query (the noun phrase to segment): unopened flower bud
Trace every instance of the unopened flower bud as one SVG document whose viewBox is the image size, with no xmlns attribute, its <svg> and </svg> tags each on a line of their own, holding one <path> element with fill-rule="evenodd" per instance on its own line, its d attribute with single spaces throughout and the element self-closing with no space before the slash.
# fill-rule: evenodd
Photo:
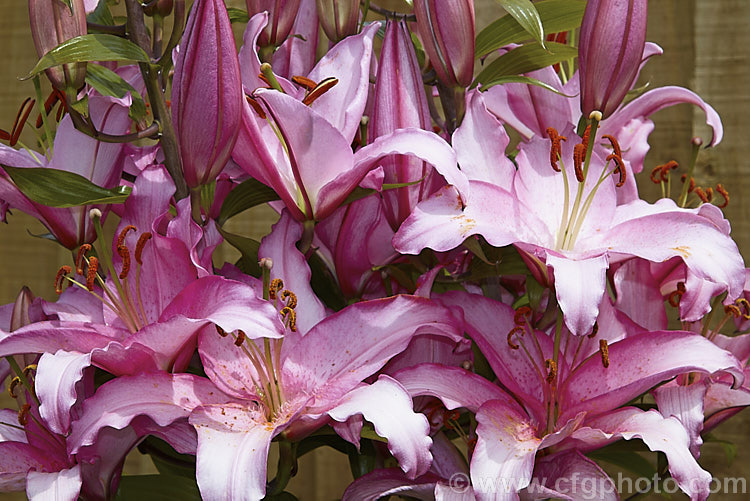
<svg viewBox="0 0 750 501">
<path fill-rule="evenodd" d="M 294 23 L 300 4 L 300 0 L 246 0 L 247 11 L 250 17 L 264 11 L 268 11 L 268 23 L 260 35 L 259 40 L 259 44 L 264 47 L 269 46 L 278 46 L 282 44 L 289 35 Z"/>
<path fill-rule="evenodd" d="M 144 13 L 148 16 L 155 16 L 166 17 L 171 13 L 173 8 L 174 0 L 151 0 L 144 5 L 143 9 Z"/>
<path fill-rule="evenodd" d="M 331 41 L 335 43 L 350 35 L 356 34 L 358 25 L 359 13 L 359 0 L 316 0 L 319 21 L 326 35 Z"/>
<path fill-rule="evenodd" d="M 637 76 L 645 45 L 647 18 L 647 0 L 588 0 L 581 27 L 579 46 L 579 65 L 581 88 L 581 108 L 584 116 L 588 116 L 593 110 L 600 110 L 605 119 L 617 109 L 632 86 Z"/>
<path fill-rule="evenodd" d="M 194 5 L 187 24 L 181 48 L 175 64 L 172 99 L 172 115 L 181 154 L 184 176 L 189 187 L 194 188 L 209 183 L 215 179 L 227 163 L 237 138 L 241 120 L 243 92 L 241 84 L 239 63 L 229 18 L 223 0 L 198 0 Z"/>
<path fill-rule="evenodd" d="M 414 0 L 414 12 L 416 16 L 418 30 L 426 53 L 440 81 L 445 85 L 451 87 L 457 86 L 466 87 L 471 83 L 473 76 L 475 40 L 475 21 L 473 0 Z"/>
<path fill-rule="evenodd" d="M 40 58 L 49 51 L 65 41 L 87 33 L 86 16 L 84 6 L 84 0 L 70 0 L 71 7 L 61 0 L 29 0 L 29 14 L 32 37 L 37 53 Z M 79 89 L 84 83 L 86 68 L 86 63 L 76 63 L 49 68 L 45 71 L 52 85 L 58 89 L 63 90 L 68 86 L 75 90 Z"/>
</svg>

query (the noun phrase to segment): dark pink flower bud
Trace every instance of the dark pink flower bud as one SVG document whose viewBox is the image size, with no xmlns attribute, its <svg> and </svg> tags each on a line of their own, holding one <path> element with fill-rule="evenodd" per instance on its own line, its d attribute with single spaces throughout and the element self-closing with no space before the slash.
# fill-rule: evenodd
<svg viewBox="0 0 750 501">
<path fill-rule="evenodd" d="M 37 53 L 40 57 L 58 45 L 70 39 L 87 33 L 86 16 L 83 0 L 71 0 L 72 11 L 62 0 L 29 0 L 29 16 L 32 36 Z M 53 86 L 62 90 L 69 86 L 77 90 L 84 84 L 86 63 L 79 63 L 75 64 L 68 64 L 47 69 L 46 73 Z"/>
<path fill-rule="evenodd" d="M 262 46 L 277 46 L 282 44 L 289 35 L 295 20 L 300 4 L 300 0 L 246 0 L 249 17 L 264 11 L 268 11 L 268 23 L 262 32 L 259 38 L 259 44 Z"/>
<path fill-rule="evenodd" d="M 335 43 L 350 35 L 357 34 L 359 15 L 359 0 L 316 0 L 318 15 L 320 23 L 329 40 Z"/>
<path fill-rule="evenodd" d="M 238 135 L 241 119 L 243 93 L 241 84 L 239 63 L 229 18 L 223 0 L 198 0 L 193 6 L 176 62 L 172 91 L 172 115 L 181 153 L 184 174 L 188 186 L 192 188 L 209 183 L 215 179 L 224 167 L 230 156 Z"/>
<path fill-rule="evenodd" d="M 635 81 L 642 58 L 645 44 L 647 20 L 647 0 L 588 0 L 581 27 L 579 46 L 579 70 L 581 86 L 581 109 L 586 118 L 594 110 L 600 111 L 604 119 L 617 109 Z"/>
<path fill-rule="evenodd" d="M 440 81 L 450 87 L 458 86 L 467 87 L 471 82 L 473 77 L 475 38 L 475 24 L 473 0 L 414 0 L 414 12 L 416 16 L 418 30 L 425 50 Z"/>
<path fill-rule="evenodd" d="M 403 128 L 412 127 L 431 130 L 431 123 L 423 81 L 415 52 L 406 23 L 389 20 L 385 30 L 373 100 L 373 105 L 368 127 L 369 142 Z M 397 228 L 406 219 L 423 195 L 428 195 L 432 192 L 425 193 L 433 176 L 429 176 L 421 183 L 388 191 L 383 194 L 386 217 L 393 228 Z M 430 170 L 425 162 L 412 156 L 394 155 L 380 161 L 384 171 L 384 183 L 401 183 L 417 181 L 424 177 Z"/>
</svg>

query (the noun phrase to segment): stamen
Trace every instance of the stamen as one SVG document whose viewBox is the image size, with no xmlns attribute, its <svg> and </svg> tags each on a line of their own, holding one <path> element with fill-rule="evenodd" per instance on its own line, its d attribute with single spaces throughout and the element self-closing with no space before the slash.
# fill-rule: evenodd
<svg viewBox="0 0 750 501">
<path fill-rule="evenodd" d="M 507 338 L 507 342 L 510 348 L 514 350 L 515 350 L 519 349 L 519 345 L 516 344 L 512 342 L 512 338 L 514 334 L 518 333 L 521 337 L 523 335 L 524 331 L 523 327 L 516 326 L 509 332 Z"/>
<path fill-rule="evenodd" d="M 685 292 L 685 286 L 684 282 L 677 282 L 677 290 L 673 291 L 668 297 L 668 301 L 670 305 L 674 307 L 678 307 L 682 296 Z"/>
<path fill-rule="evenodd" d="M 584 148 L 584 154 L 588 147 L 590 138 L 591 130 L 591 125 L 588 125 L 585 130 L 582 139 L 582 144 Z"/>
<path fill-rule="evenodd" d="M 596 336 L 598 333 L 598 322 L 595 322 L 592 328 L 592 333 L 587 336 L 589 339 L 596 337 Z"/>
<path fill-rule="evenodd" d="M 118 277 L 122 280 L 126 278 L 129 272 L 130 266 L 130 256 L 129 251 L 127 247 L 123 245 L 118 245 L 116 250 L 122 259 L 122 269 Z"/>
<path fill-rule="evenodd" d="M 119 233 L 117 241 L 116 246 L 119 247 L 124 245 L 124 241 L 126 237 L 128 232 L 137 230 L 136 229 L 136 227 L 132 225 L 128 225 Z"/>
<path fill-rule="evenodd" d="M 707 188 L 705 191 L 700 187 L 695 187 L 694 192 L 703 203 L 710 203 L 713 194 L 713 190 L 711 188 Z"/>
<path fill-rule="evenodd" d="M 622 157 L 622 153 L 621 148 L 618 142 L 614 136 L 607 134 L 603 134 L 605 135 L 601 136 L 609 141 L 613 150 L 613 154 L 621 158 Z"/>
<path fill-rule="evenodd" d="M 293 309 L 297 306 L 297 298 L 295 294 L 287 289 L 284 289 L 280 294 L 280 298 L 282 301 L 286 301 L 286 307 Z"/>
<path fill-rule="evenodd" d="M 747 320 L 750 320 L 750 303 L 747 299 L 743 298 L 739 298 L 734 302 L 738 305 L 741 306 L 744 311 L 742 317 Z"/>
<path fill-rule="evenodd" d="M 718 205 L 717 206 L 717 207 L 722 208 L 724 208 L 728 206 L 729 202 L 729 195 L 727 191 L 723 186 L 722 184 L 717 184 L 716 189 L 717 192 L 724 198 L 724 202 L 722 204 Z"/>
<path fill-rule="evenodd" d="M 23 369 L 23 373 L 26 378 L 29 379 L 31 371 L 36 371 L 37 367 L 37 364 L 30 364 Z"/>
<path fill-rule="evenodd" d="M 273 300 L 277 299 L 277 291 L 280 291 L 283 287 L 283 280 L 279 278 L 271 280 L 269 287 L 269 299 Z"/>
<path fill-rule="evenodd" d="M 246 338 L 246 334 L 241 330 L 237 330 L 237 337 L 234 342 L 235 345 L 239 347 L 243 344 Z"/>
<path fill-rule="evenodd" d="M 292 81 L 298 85 L 305 88 L 307 91 L 311 91 L 318 85 L 315 81 L 307 77 L 303 76 L 295 75 L 297 76 L 292 76 Z"/>
<path fill-rule="evenodd" d="M 87 243 L 80 246 L 75 262 L 76 268 L 76 273 L 83 276 L 83 269 L 84 259 L 87 254 L 92 248 L 90 244 Z"/>
<path fill-rule="evenodd" d="M 50 112 L 58 100 L 59 96 L 58 92 L 55 88 L 44 102 L 44 109 L 45 115 L 49 115 Z M 42 127 L 43 123 L 43 119 L 41 114 L 39 114 L 36 121 L 35 126 L 38 129 Z"/>
<path fill-rule="evenodd" d="M 218 334 L 222 337 L 226 337 L 228 334 L 223 328 L 218 325 L 215 324 L 215 327 Z"/>
<path fill-rule="evenodd" d="M 551 359 L 545 359 L 545 368 L 549 371 L 545 379 L 547 383 L 552 384 L 556 380 L 557 372 L 557 365 L 555 361 Z"/>
<path fill-rule="evenodd" d="M 246 99 L 248 103 L 253 109 L 256 113 L 261 119 L 265 120 L 267 117 L 260 103 L 252 97 L 246 95 Z"/>
<path fill-rule="evenodd" d="M 584 182 L 584 178 L 582 166 L 585 159 L 586 153 L 586 147 L 583 143 L 574 145 L 574 151 L 573 155 L 575 174 L 577 181 L 580 183 Z"/>
<path fill-rule="evenodd" d="M 292 332 L 296 332 L 296 313 L 290 306 L 286 306 L 280 310 L 280 314 L 285 321 L 287 325 Z"/>
<path fill-rule="evenodd" d="M 624 163 L 621 157 L 613 153 L 609 155 L 606 159 L 608 161 L 615 160 L 616 166 L 612 172 L 619 174 L 619 179 L 617 183 L 616 182 L 616 187 L 621 187 L 624 185 L 626 178 L 626 171 Z"/>
<path fill-rule="evenodd" d="M 10 133 L 3 131 L 0 137 L 1 138 L 9 141 L 9 146 L 15 146 L 19 139 L 24 125 L 30 114 L 36 101 L 30 98 L 26 98 L 20 107 Z"/>
<path fill-rule="evenodd" d="M 690 177 L 690 181 L 689 186 L 687 191 L 688 193 L 692 193 L 694 191 L 695 187 L 695 181 L 693 177 Z M 685 182 L 687 178 L 687 174 L 683 174 L 681 177 L 681 181 L 684 183 Z"/>
<path fill-rule="evenodd" d="M 26 426 L 30 409 L 30 404 L 26 403 L 21 408 L 18 413 L 18 421 L 21 426 Z"/>
<path fill-rule="evenodd" d="M 655 166 L 657 167 L 653 168 L 650 174 L 650 180 L 655 184 L 659 184 L 662 182 L 661 177 L 660 175 L 662 170 L 662 166 Z"/>
<path fill-rule="evenodd" d="M 139 238 L 136 245 L 135 254 L 135 259 L 138 264 L 142 266 L 142 253 L 145 246 L 148 240 L 152 238 L 152 234 L 149 232 L 144 232 Z"/>
<path fill-rule="evenodd" d="M 63 291 L 63 285 L 64 279 L 67 275 L 71 273 L 72 270 L 70 266 L 64 265 L 59 269 L 55 278 L 55 292 L 60 295 Z"/>
<path fill-rule="evenodd" d="M 15 399 L 18 397 L 17 396 L 14 391 L 16 386 L 21 383 L 20 377 L 17 376 L 13 378 L 9 384 L 8 388 L 8 392 L 11 398 Z"/>
<path fill-rule="evenodd" d="M 302 101 L 302 103 L 308 106 L 312 104 L 316 100 L 333 87 L 338 83 L 338 79 L 330 77 L 321 81 L 315 88 L 308 92 Z"/>
<path fill-rule="evenodd" d="M 561 170 L 558 164 L 558 159 L 562 156 L 561 147 L 561 141 L 567 141 L 567 137 L 559 135 L 558 131 L 554 127 L 550 127 L 546 129 L 547 134 L 551 141 L 550 158 L 550 162 L 552 167 L 556 172 L 560 172 Z"/>
<path fill-rule="evenodd" d="M 86 279 L 86 286 L 89 291 L 93 291 L 94 287 L 94 282 L 96 278 L 97 274 L 98 266 L 98 258 L 92 256 L 89 260 L 89 262 Z"/>
<path fill-rule="evenodd" d="M 530 316 L 532 313 L 532 309 L 527 306 L 523 306 L 518 308 L 515 312 L 514 317 L 514 322 L 517 326 L 521 326 L 526 324 L 527 316 Z"/>
<path fill-rule="evenodd" d="M 733 317 L 738 318 L 742 316 L 742 313 L 739 307 L 733 304 L 729 304 L 731 305 L 725 305 L 724 310 L 726 314 L 731 314 Z"/>
<path fill-rule="evenodd" d="M 599 350 L 601 354 L 602 363 L 605 368 L 608 368 L 609 364 L 609 360 L 608 345 L 607 341 L 604 339 L 599 339 Z"/>
</svg>

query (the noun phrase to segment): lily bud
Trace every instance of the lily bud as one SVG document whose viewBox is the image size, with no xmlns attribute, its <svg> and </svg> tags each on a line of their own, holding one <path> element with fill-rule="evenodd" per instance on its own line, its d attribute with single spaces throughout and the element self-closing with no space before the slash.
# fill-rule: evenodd
<svg viewBox="0 0 750 501">
<path fill-rule="evenodd" d="M 406 23 L 389 20 L 386 27 L 380 58 L 373 100 L 373 106 L 368 127 L 369 142 L 403 128 L 412 127 L 431 130 L 431 123 L 425 90 L 415 52 Z M 383 193 L 384 206 L 387 219 L 393 228 L 398 228 L 420 200 L 420 194 L 429 195 L 425 192 L 430 183 L 427 178 L 421 183 L 388 191 Z M 385 183 L 401 183 L 417 181 L 424 177 L 428 169 L 424 161 L 411 156 L 395 155 L 381 160 Z"/>
<path fill-rule="evenodd" d="M 332 42 L 336 43 L 346 37 L 357 33 L 358 22 L 359 18 L 359 0 L 316 0 L 318 15 L 320 23 L 326 35 Z"/>
<path fill-rule="evenodd" d="M 445 85 L 451 87 L 459 86 L 466 87 L 471 83 L 473 76 L 475 40 L 475 27 L 474 6 L 472 0 L 414 0 L 414 12 L 416 16 L 418 30 L 426 53 L 430 60 L 439 80 Z"/>
<path fill-rule="evenodd" d="M 172 116 L 181 153 L 185 179 L 190 189 L 212 182 L 223 169 L 230 156 L 237 138 L 241 120 L 243 94 L 242 89 L 239 64 L 230 22 L 223 0 L 198 0 L 194 5 L 188 21 L 180 50 L 175 65 L 172 96 Z"/>
<path fill-rule="evenodd" d="M 300 4 L 300 0 L 246 0 L 247 11 L 250 17 L 264 11 L 268 11 L 268 23 L 262 32 L 259 38 L 259 44 L 263 47 L 281 45 L 289 35 L 294 23 Z"/>
<path fill-rule="evenodd" d="M 634 83 L 641 62 L 645 44 L 647 20 L 647 0 L 588 0 L 581 26 L 579 46 L 579 67 L 581 87 L 581 108 L 584 116 L 588 117 L 591 112 L 597 110 L 606 118 L 619 107 L 623 99 Z"/>
<path fill-rule="evenodd" d="M 56 46 L 70 39 L 87 33 L 86 15 L 84 5 L 84 0 L 71 0 L 71 9 L 62 0 L 29 0 L 29 14 L 32 37 L 37 53 L 41 57 Z M 83 86 L 85 77 L 86 63 L 74 63 L 50 68 L 45 71 L 50 81 L 55 88 L 63 90 L 68 86 L 76 90 Z"/>
<path fill-rule="evenodd" d="M 32 323 L 31 316 L 29 312 L 29 309 L 35 298 L 29 287 L 24 286 L 19 293 L 14 303 L 10 319 L 10 331 L 14 331 Z"/>
<path fill-rule="evenodd" d="M 155 16 L 166 17 L 172 12 L 174 0 L 151 0 L 143 6 L 144 15 L 145 14 L 148 16 Z"/>
</svg>

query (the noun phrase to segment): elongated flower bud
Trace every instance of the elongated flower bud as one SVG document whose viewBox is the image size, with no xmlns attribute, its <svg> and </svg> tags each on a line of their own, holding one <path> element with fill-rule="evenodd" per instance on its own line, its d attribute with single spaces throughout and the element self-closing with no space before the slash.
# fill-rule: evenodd
<svg viewBox="0 0 750 501">
<path fill-rule="evenodd" d="M 368 128 L 369 142 L 400 129 L 411 127 L 430 129 L 431 125 L 426 96 L 417 59 L 406 23 L 389 20 L 385 31 L 373 101 L 373 106 Z M 424 193 L 430 183 L 426 178 L 422 183 L 389 191 L 383 193 L 386 217 L 393 228 L 397 228 L 410 213 L 420 199 L 422 193 L 425 197 L 431 193 Z M 381 163 L 384 170 L 384 183 L 401 183 L 417 181 L 426 176 L 428 166 L 421 160 L 413 157 L 398 155 L 383 159 Z"/>
<path fill-rule="evenodd" d="M 581 109 L 586 118 L 594 110 L 601 111 L 604 119 L 617 109 L 636 78 L 645 45 L 647 18 L 647 0 L 588 0 L 581 27 L 579 46 L 579 65 L 581 88 Z"/>
<path fill-rule="evenodd" d="M 320 23 L 329 40 L 335 43 L 350 35 L 356 34 L 359 15 L 359 0 L 316 0 L 318 15 Z"/>
<path fill-rule="evenodd" d="M 416 16 L 418 30 L 425 50 L 440 81 L 447 86 L 452 87 L 457 86 L 466 87 L 471 83 L 473 76 L 475 37 L 475 29 L 474 6 L 472 0 L 414 0 L 414 12 Z"/>
<path fill-rule="evenodd" d="M 71 0 L 71 9 L 62 0 L 29 0 L 29 16 L 32 36 L 37 53 L 40 57 L 58 45 L 70 39 L 87 33 L 86 17 L 83 0 Z M 53 86 L 61 90 L 65 89 L 66 85 L 76 90 L 83 85 L 85 77 L 86 63 L 77 63 L 49 68 L 45 71 Z"/>
<path fill-rule="evenodd" d="M 240 75 L 239 63 L 229 19 L 223 0 L 198 0 L 194 5 L 187 25 L 176 64 L 173 83 L 172 108 L 173 119 L 182 157 L 183 170 L 187 184 L 191 188 L 207 184 L 215 179 L 228 161 L 237 138 L 240 125 L 243 96 Z"/>
<path fill-rule="evenodd" d="M 294 23 L 300 4 L 300 0 L 246 0 L 249 17 L 264 11 L 268 11 L 268 23 L 262 32 L 259 38 L 259 44 L 262 46 L 277 46 L 282 44 L 289 35 Z"/>
</svg>

